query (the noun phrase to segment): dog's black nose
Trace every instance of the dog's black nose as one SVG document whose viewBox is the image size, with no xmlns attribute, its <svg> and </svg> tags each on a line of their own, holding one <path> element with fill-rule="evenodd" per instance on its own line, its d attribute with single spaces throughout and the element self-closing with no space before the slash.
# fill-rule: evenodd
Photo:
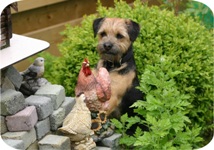
<svg viewBox="0 0 214 150">
<path fill-rule="evenodd" d="M 103 43 L 105 44 L 103 45 L 105 49 L 106 50 L 110 50 L 113 46 L 113 44 L 109 42 L 105 42 L 107 43 Z"/>
</svg>

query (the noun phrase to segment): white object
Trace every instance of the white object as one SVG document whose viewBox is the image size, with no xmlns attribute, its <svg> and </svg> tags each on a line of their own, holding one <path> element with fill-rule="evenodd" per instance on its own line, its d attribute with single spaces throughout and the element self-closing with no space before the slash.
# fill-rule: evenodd
<svg viewBox="0 0 214 150">
<path fill-rule="evenodd" d="M 32 38 L 20 35 L 14 34 L 10 40 L 10 47 L 5 48 L 1 50 L 0 51 L 0 69 L 2 69 L 8 66 L 18 62 L 44 50 L 48 48 L 50 45 L 49 43 L 45 41 Z"/>
</svg>

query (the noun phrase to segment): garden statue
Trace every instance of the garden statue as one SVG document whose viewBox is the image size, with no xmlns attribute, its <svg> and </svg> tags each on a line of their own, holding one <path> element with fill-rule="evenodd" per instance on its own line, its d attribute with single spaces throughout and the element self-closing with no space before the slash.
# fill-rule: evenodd
<svg viewBox="0 0 214 150">
<path fill-rule="evenodd" d="M 86 99 L 84 94 L 82 93 L 76 97 L 76 102 L 72 110 L 71 111 L 64 120 L 63 123 L 63 125 L 60 129 L 59 127 L 59 131 L 63 132 L 65 135 L 69 137 L 73 145 L 75 150 L 90 150 L 96 147 L 96 145 L 92 138 L 91 137 L 94 133 L 91 129 L 91 115 L 90 111 L 86 105 L 85 100 Z"/>
<path fill-rule="evenodd" d="M 111 82 L 110 77 L 108 71 L 103 67 L 98 68 L 100 69 L 91 69 L 90 66 L 88 59 L 84 59 L 83 63 L 82 61 L 82 66 L 79 72 L 78 78 L 77 80 L 77 84 L 75 88 L 75 94 L 76 96 L 83 92 L 84 93 L 86 98 L 85 102 L 91 113 L 92 124 L 91 129 L 96 133 L 92 136 L 95 142 L 99 141 L 108 136 L 112 135 L 114 131 L 113 130 L 112 126 L 107 118 L 107 113 L 109 106 L 109 100 L 111 96 Z"/>
<path fill-rule="evenodd" d="M 20 90 L 24 95 L 31 95 L 33 94 L 42 86 L 49 83 L 45 78 L 42 78 L 45 70 L 44 63 L 44 59 L 45 58 L 39 57 L 35 59 L 34 63 L 29 66 L 26 70 L 20 73 L 23 77 L 23 81 Z"/>
</svg>

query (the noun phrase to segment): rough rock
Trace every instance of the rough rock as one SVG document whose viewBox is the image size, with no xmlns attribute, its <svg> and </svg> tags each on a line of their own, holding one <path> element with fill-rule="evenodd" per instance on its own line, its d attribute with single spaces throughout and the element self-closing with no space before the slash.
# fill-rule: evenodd
<svg viewBox="0 0 214 150">
<path fill-rule="evenodd" d="M 1 117 L 0 126 L 0 133 L 3 134 L 6 132 L 7 132 L 7 128 L 5 120 L 5 117 L 4 116 L 0 116 Z"/>
<path fill-rule="evenodd" d="M 5 92 L 1 93 L 0 106 L 1 104 L 1 110 L 0 114 L 4 116 L 11 115 L 12 115 L 23 109 L 24 109 L 25 105 L 25 99 L 22 93 L 11 89 L 7 90 Z"/>
<path fill-rule="evenodd" d="M 33 129 L 29 131 L 15 132 L 7 132 L 4 134 L 2 136 L 3 139 L 11 139 L 22 140 L 24 144 L 24 149 L 27 149 L 25 148 L 30 147 L 28 146 L 36 141 L 36 133 L 34 127 Z"/>
<path fill-rule="evenodd" d="M 36 134 L 38 140 L 45 136 L 50 130 L 50 122 L 49 118 L 47 118 L 43 120 L 38 122 L 35 126 Z"/>
<path fill-rule="evenodd" d="M 40 96 L 45 96 L 50 97 L 53 103 L 54 109 L 55 110 L 59 108 L 62 103 L 65 99 L 65 90 L 63 86 L 59 85 L 47 85 L 43 86 L 34 94 Z"/>
<path fill-rule="evenodd" d="M 59 109 L 54 111 L 50 116 L 50 120 L 51 130 L 55 131 L 56 130 L 61 126 L 65 117 L 65 110 L 63 108 L 59 108 Z"/>
<path fill-rule="evenodd" d="M 38 120 L 38 118 L 35 106 L 29 106 L 15 114 L 11 116 L 7 116 L 6 119 L 6 123 L 9 131 L 27 131 L 32 129 L 37 122 Z"/>
<path fill-rule="evenodd" d="M 70 144 L 70 140 L 69 138 L 65 136 L 52 135 L 48 135 L 46 136 L 42 139 L 42 140 L 38 142 L 39 146 L 39 150 L 69 150 L 71 149 Z"/>
<path fill-rule="evenodd" d="M 42 96 L 38 96 L 32 95 L 25 99 L 25 103 L 28 105 L 32 105 L 35 106 L 37 111 L 39 121 L 40 120 L 42 120 L 46 118 L 51 114 L 53 113 L 53 103 L 52 103 L 50 98 L 48 97 Z"/>
</svg>

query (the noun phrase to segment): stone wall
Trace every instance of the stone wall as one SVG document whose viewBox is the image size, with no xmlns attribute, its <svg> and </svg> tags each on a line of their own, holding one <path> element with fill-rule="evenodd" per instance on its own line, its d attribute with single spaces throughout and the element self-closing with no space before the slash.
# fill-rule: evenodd
<svg viewBox="0 0 214 150">
<path fill-rule="evenodd" d="M 26 96 L 22 94 L 19 90 L 22 81 L 22 77 L 19 73 L 14 67 L 11 66 L 1 71 L 1 98 L 0 102 L 1 106 L 1 110 L 0 114 L 1 118 L 1 125 L 0 123 L 1 135 L 3 141 L 12 147 L 19 149 L 24 149 L 33 150 L 38 149 L 42 150 L 51 149 L 64 150 L 72 148 L 69 138 L 65 136 L 58 134 L 57 129 L 62 126 L 63 120 L 71 110 L 75 103 L 75 99 L 71 97 L 65 97 L 65 89 L 60 85 L 47 84 L 39 88 L 34 95 Z M 118 145 L 118 140 L 121 135 L 119 134 L 113 134 L 112 136 L 104 139 L 99 143 L 97 149 L 115 149 Z"/>
</svg>

